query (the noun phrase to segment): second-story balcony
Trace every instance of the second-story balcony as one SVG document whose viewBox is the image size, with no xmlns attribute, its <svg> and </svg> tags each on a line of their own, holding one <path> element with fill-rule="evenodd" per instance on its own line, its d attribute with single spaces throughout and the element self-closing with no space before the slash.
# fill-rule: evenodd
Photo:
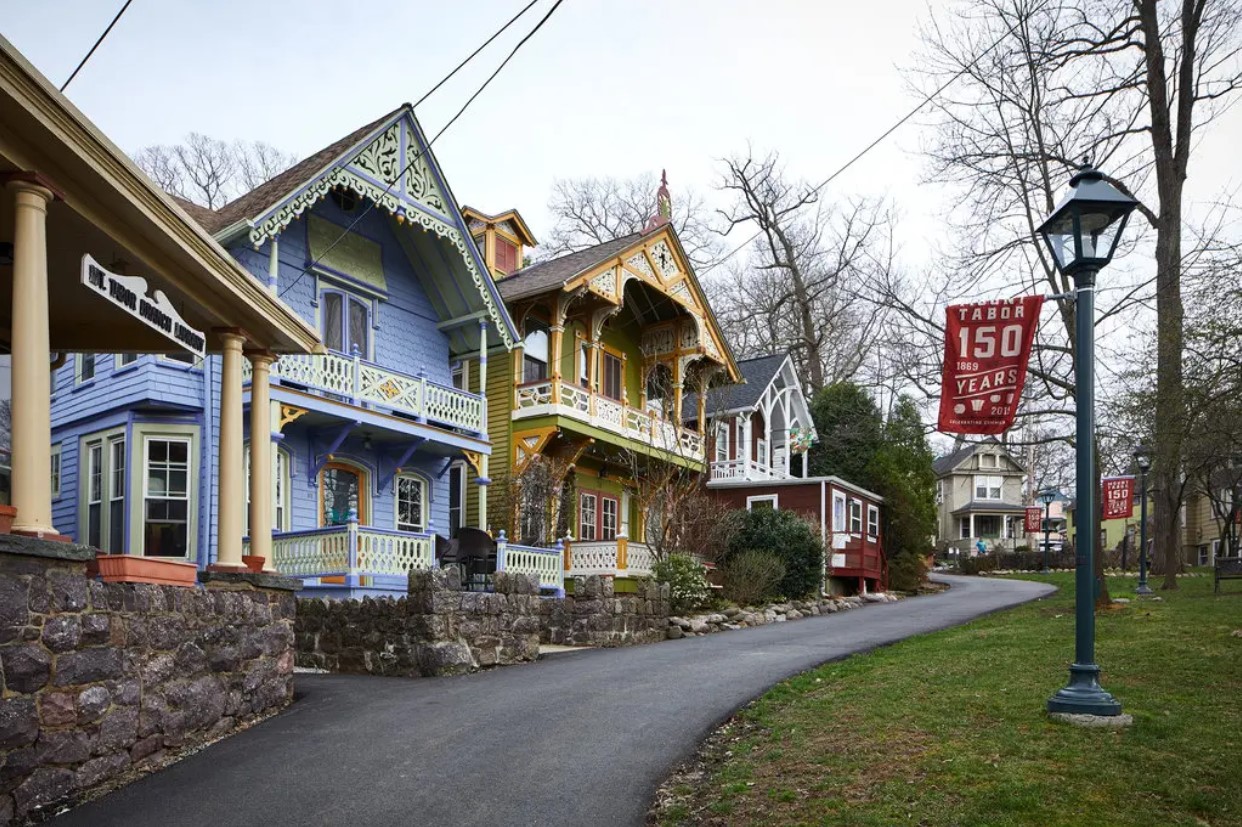
<svg viewBox="0 0 1242 827">
<path fill-rule="evenodd" d="M 770 480 L 790 479 L 794 477 L 780 464 L 772 466 L 762 461 L 753 459 L 729 459 L 727 460 L 716 460 L 711 463 L 711 469 L 710 480 L 717 481 Z"/>
<path fill-rule="evenodd" d="M 543 380 L 518 386 L 515 419 L 547 415 L 563 416 L 623 436 L 640 443 L 687 459 L 701 462 L 704 458 L 704 440 L 699 432 L 676 425 L 648 411 L 632 407 L 622 402 L 571 383 Z"/>
<path fill-rule="evenodd" d="M 478 434 L 486 433 L 486 407 L 481 396 L 430 381 L 423 376 L 405 374 L 360 358 L 336 353 L 322 355 L 285 355 L 271 366 L 272 382 L 321 394 L 336 401 L 412 418 L 418 422 Z M 250 381 L 248 362 L 244 369 L 244 380 Z"/>
</svg>

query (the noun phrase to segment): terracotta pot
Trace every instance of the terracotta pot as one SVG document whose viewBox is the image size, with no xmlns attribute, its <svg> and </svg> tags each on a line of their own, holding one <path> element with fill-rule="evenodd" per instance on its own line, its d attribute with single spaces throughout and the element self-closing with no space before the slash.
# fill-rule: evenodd
<svg viewBox="0 0 1242 827">
<path fill-rule="evenodd" d="M 13 506 L 9 505 L 0 505 L 0 534 L 9 534 L 17 513 L 17 509 Z"/>
<path fill-rule="evenodd" d="M 252 573 L 262 573 L 264 568 L 265 558 L 261 556 L 249 555 L 242 555 L 242 561 Z"/>
<path fill-rule="evenodd" d="M 100 573 L 104 582 L 127 583 L 143 583 L 191 587 L 196 586 L 198 567 L 193 563 L 132 555 L 97 555 Z"/>
</svg>

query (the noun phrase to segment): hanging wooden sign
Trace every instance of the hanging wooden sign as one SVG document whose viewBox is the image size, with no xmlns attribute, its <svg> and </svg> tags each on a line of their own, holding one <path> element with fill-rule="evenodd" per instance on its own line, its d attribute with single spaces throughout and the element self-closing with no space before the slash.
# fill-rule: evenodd
<svg viewBox="0 0 1242 827">
<path fill-rule="evenodd" d="M 1043 296 L 1028 296 L 1012 300 L 947 306 L 946 337 L 938 427 L 941 432 L 967 434 L 1001 434 L 1012 425 L 1027 373 L 1027 366 L 1043 300 Z"/>
<path fill-rule="evenodd" d="M 147 295 L 148 287 L 146 278 L 114 274 L 104 268 L 88 254 L 83 256 L 81 282 L 107 300 L 151 328 L 162 334 L 181 348 L 201 358 L 205 356 L 205 334 L 185 323 L 162 290 L 155 290 L 152 298 Z"/>
<path fill-rule="evenodd" d="M 1134 480 L 1133 476 L 1102 478 L 1102 520 L 1112 519 L 1129 518 L 1133 516 Z"/>
</svg>

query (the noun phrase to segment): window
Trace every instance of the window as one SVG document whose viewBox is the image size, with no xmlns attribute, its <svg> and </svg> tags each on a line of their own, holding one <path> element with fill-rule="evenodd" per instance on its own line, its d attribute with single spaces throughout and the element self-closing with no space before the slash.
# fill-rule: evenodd
<svg viewBox="0 0 1242 827">
<path fill-rule="evenodd" d="M 595 540 L 597 536 L 597 495 L 583 492 L 580 496 L 579 521 L 579 540 Z"/>
<path fill-rule="evenodd" d="M 1197 565 L 1202 566 L 1207 566 L 1209 563 L 1209 547 L 1205 544 L 1198 546 L 1198 558 Z"/>
<path fill-rule="evenodd" d="M 364 472 L 361 468 L 341 463 L 328 463 L 320 473 L 321 521 L 322 526 L 346 525 L 353 514 L 359 523 L 366 523 Z"/>
<path fill-rule="evenodd" d="M 747 510 L 757 510 L 761 509 L 778 510 L 778 495 L 772 495 L 752 496 L 747 498 Z"/>
<path fill-rule="evenodd" d="M 423 532 L 426 527 L 425 517 L 426 513 L 426 484 L 421 477 L 403 474 L 398 476 L 396 482 L 396 529 L 400 531 L 415 532 Z"/>
<path fill-rule="evenodd" d="M 134 364 L 137 362 L 141 355 L 136 353 L 126 353 L 124 354 L 117 354 L 115 362 L 116 369 L 120 369 Z"/>
<path fill-rule="evenodd" d="M 997 459 L 996 455 L 990 454 L 981 454 L 979 457 L 979 468 L 997 468 Z"/>
<path fill-rule="evenodd" d="M 176 351 L 176 352 L 160 355 L 160 359 L 164 361 L 168 361 L 180 363 L 189 366 L 196 364 L 197 358 L 194 354 L 183 351 Z"/>
<path fill-rule="evenodd" d="M 861 501 L 854 499 L 850 499 L 849 504 L 849 516 L 850 528 L 849 530 L 851 534 L 861 534 L 862 530 L 862 505 Z"/>
<path fill-rule="evenodd" d="M 511 273 L 517 269 L 517 245 L 497 235 L 494 239 L 495 249 L 495 269 L 503 274 Z"/>
<path fill-rule="evenodd" d="M 617 401 L 623 401 L 623 381 L 622 360 L 614 354 L 606 352 L 602 356 L 603 380 L 602 391 L 604 396 Z"/>
<path fill-rule="evenodd" d="M 52 446 L 50 461 L 51 464 L 50 469 L 51 493 L 53 498 L 59 498 L 61 491 L 61 445 Z"/>
<path fill-rule="evenodd" d="M 537 382 L 547 380 L 548 374 L 549 342 L 547 328 L 538 322 L 533 320 L 527 323 L 527 334 L 523 341 L 523 382 Z"/>
<path fill-rule="evenodd" d="M 473 238 L 473 239 L 481 257 L 486 260 L 486 235 L 480 235 Z"/>
<path fill-rule="evenodd" d="M 618 500 L 610 497 L 601 497 L 601 526 L 600 537 L 604 540 L 615 540 L 618 533 L 618 523 L 619 505 Z"/>
<path fill-rule="evenodd" d="M 589 389 L 590 381 L 590 369 L 591 345 L 585 341 L 579 343 L 578 363 L 579 383 L 581 387 Z"/>
<path fill-rule="evenodd" d="M 756 461 L 762 466 L 766 468 L 768 463 L 767 446 L 767 440 L 763 437 L 756 436 L 755 440 L 756 450 Z"/>
<path fill-rule="evenodd" d="M 272 475 L 271 479 L 273 494 L 272 527 L 274 531 L 286 531 L 290 528 L 287 519 L 288 510 L 287 495 L 287 479 L 290 473 L 289 456 L 285 451 L 273 446 L 271 453 L 272 457 Z M 246 509 L 244 520 L 246 533 L 250 534 L 250 515 L 249 511 L 250 501 L 250 454 L 248 446 L 244 454 L 246 489 Z"/>
<path fill-rule="evenodd" d="M 729 437 L 730 423 L 726 421 L 717 422 L 715 438 L 715 462 L 726 462 L 729 458 Z"/>
<path fill-rule="evenodd" d="M 82 383 L 89 382 L 95 378 L 97 367 L 97 358 L 96 354 L 78 354 L 77 358 L 76 375 L 76 383 Z"/>
<path fill-rule="evenodd" d="M 869 505 L 867 511 L 867 533 L 868 537 L 874 539 L 878 537 L 879 533 L 879 508 L 873 505 Z"/>
<path fill-rule="evenodd" d="M 971 536 L 971 522 L 968 517 L 959 518 L 959 537 L 963 539 L 969 539 Z"/>
<path fill-rule="evenodd" d="M 189 468 L 190 440 L 186 438 L 148 437 L 145 445 L 144 548 L 146 556 L 171 557 L 187 557 L 189 549 Z"/>
<path fill-rule="evenodd" d="M 370 353 L 370 308 L 369 303 L 355 296 L 335 291 L 326 291 L 321 295 L 322 309 L 322 327 L 324 343 L 327 348 L 345 354 L 351 354 L 356 350 L 363 358 L 368 358 Z"/>
<path fill-rule="evenodd" d="M 80 456 L 84 457 L 82 487 L 82 496 L 85 503 L 82 519 L 82 536 L 87 545 L 112 553 L 125 553 L 126 443 L 122 433 L 111 436 L 101 436 L 84 441 Z"/>
<path fill-rule="evenodd" d="M 448 505 L 449 533 L 450 538 L 456 537 L 459 531 L 464 525 L 464 513 L 466 486 L 466 471 L 464 463 L 457 461 L 452 464 L 449 469 L 449 501 Z"/>
<path fill-rule="evenodd" d="M 457 361 L 452 366 L 452 386 L 458 389 L 467 390 L 468 379 L 466 366 L 463 361 Z"/>
<path fill-rule="evenodd" d="M 842 532 L 846 531 L 846 498 L 843 494 L 833 491 L 833 507 L 832 528 L 834 532 Z"/>
<path fill-rule="evenodd" d="M 999 501 L 1002 497 L 1002 490 L 1003 478 L 1000 476 L 989 476 L 977 475 L 974 479 L 975 492 L 974 497 L 977 500 L 994 500 Z"/>
</svg>

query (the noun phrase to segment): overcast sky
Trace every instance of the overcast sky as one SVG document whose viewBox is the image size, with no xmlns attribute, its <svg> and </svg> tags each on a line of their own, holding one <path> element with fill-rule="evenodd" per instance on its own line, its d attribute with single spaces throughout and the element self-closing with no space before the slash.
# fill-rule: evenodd
<svg viewBox="0 0 1242 827">
<path fill-rule="evenodd" d="M 916 24 L 949 4 L 919 0 L 872 0 L 864 4 L 799 0 L 568 0 L 434 148 L 457 198 L 487 211 L 520 208 L 537 237 L 551 228 L 546 203 L 554 178 L 596 175 L 629 176 L 668 168 L 672 192 L 690 186 L 709 194 L 720 173 L 718 159 L 747 146 L 779 149 L 793 174 L 818 183 L 916 103 L 902 77 L 917 50 Z M 258 3 L 251 0 L 136 0 L 67 94 L 123 149 L 177 141 L 190 130 L 230 139 L 262 140 L 303 157 L 397 106 L 417 99 L 524 4 L 516 0 L 455 3 L 306 0 Z M 911 122 L 824 191 L 829 198 L 860 194 L 890 197 L 902 216 L 898 234 L 910 266 L 925 260 L 953 194 L 922 180 L 919 125 Z M 0 29 L 53 83 L 61 84 L 114 14 L 121 0 L 0 0 Z M 542 0 L 508 33 L 418 110 L 426 133 L 435 134 L 553 1 Z M 1215 126 L 1200 148 L 1190 191 L 1203 199 L 1242 182 L 1242 157 L 1231 148 L 1242 134 L 1242 113 L 1236 110 Z"/>
</svg>

